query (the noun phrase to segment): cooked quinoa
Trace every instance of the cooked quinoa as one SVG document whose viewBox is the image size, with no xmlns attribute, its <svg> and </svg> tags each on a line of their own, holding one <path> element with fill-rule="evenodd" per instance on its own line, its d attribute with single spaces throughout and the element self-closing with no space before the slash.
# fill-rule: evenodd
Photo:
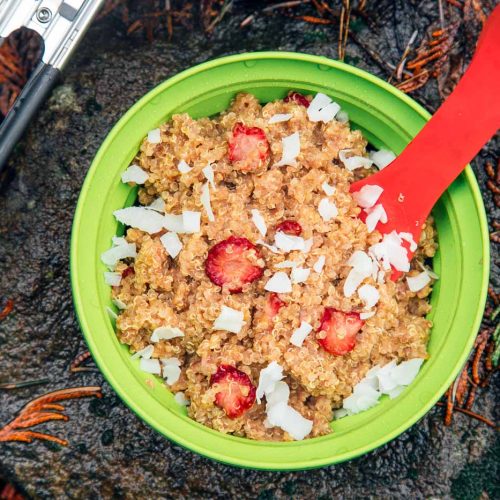
<svg viewBox="0 0 500 500">
<path fill-rule="evenodd" d="M 254 387 L 258 386 L 260 372 L 274 360 L 283 368 L 284 380 L 290 387 L 289 405 L 314 424 L 308 438 L 330 433 L 333 413 L 372 366 L 427 357 L 426 346 L 431 326 L 428 319 L 430 284 L 417 292 L 410 292 L 405 279 L 391 281 L 387 270 L 383 283 L 367 278 L 362 283 L 376 286 L 380 296 L 373 316 L 365 320 L 355 338 L 355 347 L 344 355 L 335 355 L 324 349 L 320 341 L 324 334 L 320 327 L 325 308 L 356 314 L 364 310 L 364 304 L 356 292 L 347 298 L 342 288 L 351 267 L 346 263 L 355 250 L 365 250 L 382 239 L 378 230 L 368 233 L 367 226 L 358 217 L 360 210 L 349 191 L 351 182 L 374 172 L 375 168 L 346 169 L 339 158 L 339 150 L 351 149 L 354 155 L 367 156 L 367 143 L 360 132 L 334 119 L 326 123 L 309 121 L 306 106 L 293 100 L 280 100 L 263 105 L 251 94 L 239 94 L 226 111 L 213 118 L 192 119 L 188 114 L 178 114 L 160 127 L 162 141 L 154 144 L 145 138 L 134 162 L 149 175 L 139 192 L 138 203 L 145 207 L 161 196 L 165 204 L 165 214 L 180 214 L 184 211 L 201 212 L 201 230 L 193 234 L 178 234 L 183 247 L 175 259 L 169 256 L 160 238 L 167 230 L 152 234 L 130 227 L 126 233 L 127 242 L 136 244 L 137 258 L 121 260 L 114 271 L 122 274 L 120 285 L 112 287 L 112 296 L 127 306 L 119 315 L 116 323 L 118 339 L 136 352 L 152 344 L 154 348 L 153 359 L 176 358 L 180 361 L 181 376 L 169 389 L 174 393 L 182 391 L 191 404 L 187 407 L 189 416 L 202 424 L 223 432 L 258 440 L 291 440 L 291 435 L 277 427 L 269 427 L 266 421 L 266 404 L 255 402 L 239 416 L 232 417 L 216 402 L 219 389 L 213 378 L 221 365 L 229 365 L 246 374 Z M 206 263 L 210 249 L 231 237 L 245 238 L 259 250 L 248 254 L 260 270 L 258 277 L 235 292 L 230 286 L 220 286 L 207 276 Z M 238 124 L 261 129 L 268 141 L 269 151 L 251 168 L 231 157 L 228 147 Z M 305 282 L 292 284 L 292 292 L 274 296 L 281 304 L 273 318 L 267 312 L 270 293 L 263 288 L 276 271 L 290 274 L 290 269 L 275 266 L 286 260 L 311 271 Z M 258 241 L 273 245 L 276 227 L 285 220 L 299 222 L 304 240 L 312 239 L 311 250 L 276 253 Z M 430 219 L 424 229 L 408 276 L 418 275 L 421 271 L 416 261 L 432 257 L 436 250 L 435 232 Z M 221 312 L 222 304 L 243 313 L 244 324 L 239 333 L 213 329 L 214 322 Z M 282 139 L 294 133 L 300 133 L 300 152 L 295 165 L 275 166 L 282 158 Z M 209 164 L 213 167 L 215 188 L 209 186 L 214 220 L 210 221 L 201 200 L 202 190 L 208 181 L 202 169 Z M 326 222 L 318 211 L 319 202 L 326 197 L 322 184 L 326 182 L 336 190 L 328 198 L 337 208 L 339 214 Z M 150 339 L 153 330 L 165 326 L 178 328 L 185 336 L 152 343 Z M 289 339 L 304 320 L 314 328 L 299 348 Z M 251 209 L 257 209 L 267 224 L 267 233 L 264 238 L 252 220 Z M 277 114 L 292 114 L 289 120 L 270 124 L 268 119 Z M 318 273 L 312 269 L 320 256 L 325 258 L 324 268 Z M 182 159 L 192 170 L 181 174 L 178 166 Z"/>
</svg>

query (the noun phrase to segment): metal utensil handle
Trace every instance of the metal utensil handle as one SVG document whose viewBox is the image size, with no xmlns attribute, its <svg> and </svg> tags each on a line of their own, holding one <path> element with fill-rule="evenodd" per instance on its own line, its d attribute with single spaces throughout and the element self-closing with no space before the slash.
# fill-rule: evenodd
<svg viewBox="0 0 500 500">
<path fill-rule="evenodd" d="M 60 76 L 60 71 L 53 67 L 44 63 L 40 63 L 21 92 L 0 126 L 0 171 L 1 171 L 14 147 L 22 136 L 27 126 L 33 118 L 41 105 L 48 96 Z"/>
</svg>

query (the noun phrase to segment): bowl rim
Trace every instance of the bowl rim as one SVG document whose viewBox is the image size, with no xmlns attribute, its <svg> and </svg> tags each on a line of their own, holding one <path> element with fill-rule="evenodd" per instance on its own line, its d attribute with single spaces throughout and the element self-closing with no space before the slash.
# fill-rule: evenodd
<svg viewBox="0 0 500 500">
<path fill-rule="evenodd" d="M 224 64 L 260 59 L 295 60 L 329 66 L 354 75 L 368 81 L 394 96 L 420 115 L 426 122 L 432 115 L 413 99 L 378 77 L 356 67 L 326 57 L 295 52 L 262 51 L 238 54 L 216 58 L 189 68 L 169 78 L 152 89 L 135 102 L 115 124 L 100 146 L 87 173 L 79 195 L 72 226 L 70 248 L 70 273 L 72 294 L 78 321 L 88 347 L 103 376 L 124 403 L 142 420 L 155 430 L 180 446 L 206 457 L 228 465 L 253 469 L 276 470 L 302 470 L 320 467 L 353 459 L 377 448 L 390 441 L 412 426 L 430 410 L 441 396 L 440 391 L 434 394 L 412 417 L 381 438 L 366 445 L 344 453 L 342 459 L 329 459 L 321 458 L 308 461 L 307 465 L 296 466 L 294 462 L 285 467 L 274 468 L 269 466 L 264 458 L 260 464 L 242 459 L 235 459 L 223 451 L 209 450 L 192 441 L 183 440 L 171 429 L 160 428 L 148 417 L 146 413 L 120 386 L 112 373 L 94 347 L 86 320 L 78 284 L 78 270 L 76 265 L 77 235 L 81 220 L 85 201 L 95 173 L 108 147 L 133 115 L 141 108 L 144 102 L 152 100 L 157 95 L 180 81 L 202 72 Z M 482 258 L 481 291 L 471 331 L 477 331 L 481 322 L 487 295 L 490 261 L 488 230 L 486 213 L 480 189 L 471 167 L 467 165 L 463 172 L 477 210 L 482 241 Z M 469 354 L 475 337 L 471 334 L 456 369 L 451 371 L 446 383 L 447 388 L 456 376 L 459 367 L 464 364 Z M 278 443 L 285 446 L 293 443 Z"/>
</svg>

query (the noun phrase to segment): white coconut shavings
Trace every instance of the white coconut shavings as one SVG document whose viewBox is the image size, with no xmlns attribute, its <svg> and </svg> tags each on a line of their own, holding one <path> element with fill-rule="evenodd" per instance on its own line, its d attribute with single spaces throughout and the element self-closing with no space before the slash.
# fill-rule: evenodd
<svg viewBox="0 0 500 500">
<path fill-rule="evenodd" d="M 160 363 L 158 359 L 146 359 L 142 358 L 140 361 L 139 368 L 144 372 L 152 374 L 159 375 L 161 374 L 161 367 Z"/>
<path fill-rule="evenodd" d="M 163 229 L 164 217 L 155 211 L 144 207 L 130 207 L 114 211 L 113 214 L 118 221 L 126 225 L 146 232 L 152 234 L 159 232 Z"/>
<path fill-rule="evenodd" d="M 283 369 L 276 361 L 272 361 L 268 366 L 260 371 L 259 380 L 258 386 L 256 392 L 256 398 L 259 405 L 263 396 L 266 395 L 267 400 L 267 394 L 271 394 L 275 389 L 276 382 L 280 381 L 284 378 L 283 373 Z"/>
<path fill-rule="evenodd" d="M 431 282 L 431 278 L 425 270 L 416 276 L 411 277 L 409 276 L 406 278 L 408 286 L 411 292 L 417 292 L 421 290 L 427 286 Z"/>
<path fill-rule="evenodd" d="M 183 247 L 182 243 L 179 238 L 177 233 L 169 232 L 160 237 L 160 241 L 167 252 L 172 258 L 176 258 L 182 249 Z"/>
<path fill-rule="evenodd" d="M 162 340 L 168 340 L 179 337 L 184 337 L 184 333 L 177 327 L 165 326 L 167 327 L 159 327 L 154 330 L 150 338 L 150 341 L 156 343 Z"/>
<path fill-rule="evenodd" d="M 275 382 L 273 389 L 272 387 L 272 392 L 266 392 L 265 397 L 266 395 L 266 409 L 268 409 L 275 404 L 282 402 L 288 402 L 290 391 L 288 384 L 282 380 Z"/>
<path fill-rule="evenodd" d="M 299 236 L 289 235 L 279 230 L 275 235 L 275 247 L 284 252 L 290 252 L 296 250 L 301 251 L 305 251 L 305 242 L 303 238 Z"/>
<path fill-rule="evenodd" d="M 113 236 L 112 239 L 112 245 L 115 246 L 123 245 L 127 244 L 127 241 L 125 237 L 121 236 Z"/>
<path fill-rule="evenodd" d="M 428 274 L 432 279 L 437 280 L 439 279 L 439 276 L 430 268 L 426 266 L 421 262 L 418 260 L 416 261 L 420 268 Z"/>
<path fill-rule="evenodd" d="M 380 298 L 380 295 L 378 291 L 374 286 L 367 284 L 361 286 L 358 290 L 358 295 L 360 299 L 364 302 L 366 309 L 370 309 L 377 304 Z"/>
<path fill-rule="evenodd" d="M 271 124 L 289 121 L 293 116 L 293 114 L 275 114 L 269 119 L 268 123 Z"/>
<path fill-rule="evenodd" d="M 396 232 L 392 231 L 391 233 L 385 234 L 382 241 L 369 247 L 369 252 L 380 262 L 385 270 L 389 270 L 391 265 L 398 271 L 408 272 L 410 268 L 410 264 L 407 251 L 402 244 L 402 240 Z"/>
<path fill-rule="evenodd" d="M 179 379 L 181 372 L 179 359 L 173 357 L 171 358 L 162 358 L 161 362 L 163 369 L 162 375 L 168 385 L 172 385 L 176 383 Z"/>
<path fill-rule="evenodd" d="M 376 312 L 374 311 L 369 311 L 365 312 L 361 312 L 360 314 L 360 318 L 361 320 L 365 320 L 370 318 L 374 316 Z"/>
<path fill-rule="evenodd" d="M 293 261 L 285 260 L 285 261 L 275 264 L 275 266 L 274 267 L 282 269 L 289 268 L 294 268 L 298 266 L 298 263 Z"/>
<path fill-rule="evenodd" d="M 114 310 L 109 307 L 106 307 L 106 312 L 107 310 L 108 315 L 112 321 L 116 321 L 118 317 L 118 316 Z"/>
<path fill-rule="evenodd" d="M 113 304 L 120 310 L 124 310 L 128 307 L 127 306 L 124 302 L 117 298 L 113 298 L 115 299 L 112 299 Z"/>
<path fill-rule="evenodd" d="M 314 241 L 313 237 L 310 238 L 304 241 L 304 246 L 303 253 L 309 253 L 314 243 Z"/>
<path fill-rule="evenodd" d="M 326 260 L 326 258 L 323 254 L 321 257 L 320 255 L 315 263 L 314 262 L 313 268 L 316 273 L 321 273 L 324 267 Z"/>
<path fill-rule="evenodd" d="M 215 218 L 212 210 L 210 197 L 209 184 L 207 181 L 203 186 L 202 188 L 201 197 L 201 202 L 207 214 L 208 219 L 212 222 L 215 221 Z"/>
<path fill-rule="evenodd" d="M 292 283 L 296 284 L 306 282 L 310 274 L 311 270 L 306 268 L 298 267 L 294 267 L 291 272 L 291 279 Z"/>
<path fill-rule="evenodd" d="M 180 173 L 183 174 L 189 173 L 192 169 L 193 168 L 189 166 L 185 160 L 181 160 L 178 164 L 178 166 L 177 167 Z"/>
<path fill-rule="evenodd" d="M 184 233 L 184 229 L 183 214 L 174 215 L 176 214 L 164 214 L 164 228 L 170 231 L 177 233 Z"/>
<path fill-rule="evenodd" d="M 252 220 L 254 224 L 262 236 L 265 237 L 267 233 L 267 226 L 264 218 L 260 212 L 256 209 L 252 209 L 251 212 L 252 216 Z"/>
<path fill-rule="evenodd" d="M 136 243 L 124 243 L 113 247 L 101 254 L 101 261 L 107 266 L 112 269 L 113 269 L 120 260 L 127 258 L 134 258 L 137 256 Z"/>
<path fill-rule="evenodd" d="M 122 182 L 125 183 L 133 182 L 136 184 L 144 184 L 149 177 L 148 173 L 143 170 L 140 166 L 136 165 L 131 165 L 122 173 L 121 178 Z"/>
<path fill-rule="evenodd" d="M 346 297 L 350 297 L 354 294 L 356 290 L 364 280 L 372 275 L 373 267 L 371 257 L 365 252 L 360 250 L 356 250 L 347 262 L 347 265 L 351 266 L 352 268 L 347 277 L 344 283 L 343 292 Z"/>
<path fill-rule="evenodd" d="M 160 197 L 155 200 L 149 205 L 146 207 L 149 209 L 164 213 L 165 209 L 165 204 L 164 200 Z"/>
<path fill-rule="evenodd" d="M 384 208 L 381 203 L 374 206 L 375 207 L 364 209 L 364 210 L 367 215 L 365 222 L 369 233 L 373 232 L 379 222 L 385 224 L 388 220 L 387 215 Z"/>
<path fill-rule="evenodd" d="M 300 152 L 300 137 L 299 132 L 296 132 L 282 139 L 282 159 L 277 163 L 273 166 L 278 167 L 287 165 L 294 166 L 297 164 L 296 159 Z"/>
<path fill-rule="evenodd" d="M 244 315 L 243 311 L 239 311 L 226 306 L 222 305 L 220 314 L 216 319 L 213 324 L 213 330 L 223 330 L 238 334 L 246 323 L 244 320 Z"/>
<path fill-rule="evenodd" d="M 349 120 L 349 116 L 347 112 L 343 110 L 340 110 L 336 115 L 336 120 L 341 123 L 347 123 Z"/>
<path fill-rule="evenodd" d="M 334 218 L 338 216 L 338 210 L 335 203 L 331 202 L 328 198 L 322 198 L 318 206 L 318 211 L 323 220 L 327 222 Z"/>
<path fill-rule="evenodd" d="M 157 144 L 161 142 L 161 133 L 159 128 L 156 128 L 156 129 L 149 131 L 147 137 L 148 141 L 153 144 Z"/>
<path fill-rule="evenodd" d="M 205 177 L 208 181 L 214 190 L 216 189 L 214 175 L 214 171 L 212 165 L 209 163 L 207 166 L 202 169 L 202 171 Z"/>
<path fill-rule="evenodd" d="M 312 430 L 313 421 L 305 418 L 296 410 L 284 402 L 280 402 L 271 406 L 267 412 L 267 421 L 269 425 L 279 427 L 290 435 L 295 440 L 303 440 Z"/>
<path fill-rule="evenodd" d="M 327 196 L 331 196 L 336 192 L 336 188 L 337 187 L 329 185 L 326 181 L 322 183 L 322 189 L 325 193 Z"/>
<path fill-rule="evenodd" d="M 265 247 L 271 251 L 272 252 L 278 254 L 280 253 L 279 249 L 275 246 L 274 245 L 270 245 L 265 242 L 261 239 L 257 239 L 259 240 L 256 240 L 256 243 Z"/>
<path fill-rule="evenodd" d="M 122 278 L 121 273 L 115 272 L 104 272 L 104 279 L 106 284 L 112 286 L 119 286 Z"/>
<path fill-rule="evenodd" d="M 309 335 L 313 328 L 308 322 L 302 321 L 299 327 L 293 333 L 290 339 L 290 342 L 297 347 L 301 347 L 306 337 Z"/>
<path fill-rule="evenodd" d="M 200 231 L 201 216 L 201 212 L 191 211 L 183 211 L 182 217 L 184 232 L 190 234 L 196 233 Z"/>
<path fill-rule="evenodd" d="M 184 393 L 185 392 L 176 392 L 174 396 L 174 400 L 181 406 L 188 406 L 190 403 L 189 399 L 187 399 Z"/>
<path fill-rule="evenodd" d="M 371 167 L 373 162 L 369 159 L 362 156 L 355 155 L 347 156 L 355 151 L 352 149 L 345 149 L 339 151 L 339 158 L 347 169 L 350 171 L 363 167 L 363 168 L 367 168 Z"/>
<path fill-rule="evenodd" d="M 383 149 L 377 151 L 373 151 L 368 154 L 373 163 L 381 170 L 390 164 L 397 156 L 391 151 Z"/>
<path fill-rule="evenodd" d="M 373 207 L 379 198 L 383 191 L 383 188 L 377 185 L 370 185 L 366 184 L 358 192 L 353 193 L 353 197 L 359 206 L 363 208 L 368 208 Z"/>
<path fill-rule="evenodd" d="M 309 120 L 313 122 L 317 122 L 321 121 L 326 123 L 332 121 L 340 110 L 340 106 L 329 97 L 326 95 L 318 92 L 310 103 L 309 107 L 307 109 L 307 113 Z"/>
<path fill-rule="evenodd" d="M 401 239 L 404 240 L 410 244 L 410 251 L 413 252 L 417 249 L 417 244 L 414 240 L 412 234 L 408 232 L 400 232 L 398 234 Z"/>
<path fill-rule="evenodd" d="M 292 290 L 292 284 L 288 275 L 284 272 L 281 271 L 276 273 L 269 279 L 264 287 L 268 291 L 278 293 L 290 293 Z"/>
<path fill-rule="evenodd" d="M 131 360 L 133 360 L 139 358 L 149 359 L 152 357 L 154 350 L 154 346 L 150 345 L 149 345 L 144 348 L 138 351 L 131 356 Z"/>
<path fill-rule="evenodd" d="M 398 396 L 406 387 L 412 383 L 419 371 L 424 360 L 419 358 L 401 362 L 399 365 L 394 360 L 382 367 L 376 366 L 369 370 L 366 375 L 353 389 L 353 393 L 343 401 L 343 408 L 335 412 L 336 419 L 337 418 L 358 413 L 374 406 L 378 403 L 382 394 L 386 394 L 392 399 Z"/>
</svg>

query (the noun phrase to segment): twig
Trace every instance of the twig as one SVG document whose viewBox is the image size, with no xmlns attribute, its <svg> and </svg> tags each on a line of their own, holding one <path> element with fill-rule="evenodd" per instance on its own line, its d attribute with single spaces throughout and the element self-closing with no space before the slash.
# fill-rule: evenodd
<svg viewBox="0 0 500 500">
<path fill-rule="evenodd" d="M 416 29 L 411 36 L 404 50 L 399 62 L 387 81 L 391 82 L 395 74 L 397 80 L 399 81 L 402 79 L 404 67 L 407 58 L 412 48 L 414 42 L 418 34 Z"/>
<path fill-rule="evenodd" d="M 458 412 L 462 413 L 478 420 L 497 430 L 499 430 L 497 426 L 490 420 L 478 414 L 467 409 L 460 408 L 456 407 L 453 407 L 453 410 L 455 410 Z M 438 406 L 445 406 L 445 403 L 439 402 L 435 404 Z"/>
<path fill-rule="evenodd" d="M 41 385 L 44 384 L 49 383 L 49 379 L 47 378 L 41 378 L 43 379 L 38 379 L 19 382 L 6 383 L 0 384 L 0 389 L 6 390 L 10 390 L 24 388 L 37 385 Z"/>
<path fill-rule="evenodd" d="M 85 351 L 77 356 L 72 362 L 70 366 L 70 372 L 74 373 L 81 372 L 98 372 L 97 368 L 85 367 L 79 366 L 92 357 L 90 351 Z"/>
<path fill-rule="evenodd" d="M 4 307 L 0 313 L 0 320 L 2 320 L 6 318 L 12 311 L 14 306 L 14 301 L 11 299 L 7 299 L 6 303 Z"/>
<path fill-rule="evenodd" d="M 290 8 L 298 6 L 304 4 L 310 3 L 311 0 L 293 0 L 289 1 L 286 1 L 275 4 L 264 8 L 262 11 L 264 13 L 270 12 L 277 9 L 284 8 Z"/>
<path fill-rule="evenodd" d="M 219 14 L 209 25 L 205 30 L 208 34 L 209 33 L 214 29 L 216 25 L 220 23 L 228 11 L 231 10 L 233 4 L 233 0 L 229 0 L 224 3 L 224 4 Z"/>
<path fill-rule="evenodd" d="M 444 421 L 445 425 L 447 426 L 451 425 L 453 412 L 453 397 L 452 399 L 453 391 L 453 386 L 450 386 L 446 394 L 447 401 L 446 404 L 446 409 Z"/>
</svg>

